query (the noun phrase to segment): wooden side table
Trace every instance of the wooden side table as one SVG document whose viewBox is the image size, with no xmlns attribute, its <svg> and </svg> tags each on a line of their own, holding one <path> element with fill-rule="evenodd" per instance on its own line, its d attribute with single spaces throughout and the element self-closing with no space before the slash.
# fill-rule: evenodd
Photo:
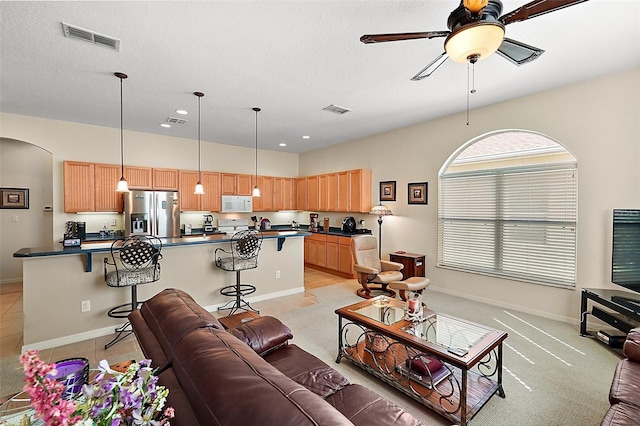
<svg viewBox="0 0 640 426">
<path fill-rule="evenodd" d="M 222 324 L 225 329 L 234 328 L 244 323 L 245 322 L 250 321 L 254 319 L 259 317 L 260 315 L 252 311 L 241 312 L 236 314 L 218 318 L 218 321 Z"/>
<path fill-rule="evenodd" d="M 426 256 L 421 254 L 411 253 L 400 253 L 396 252 L 389 254 L 389 260 L 395 262 L 401 263 L 405 266 L 402 271 L 403 275 L 403 280 L 412 277 L 425 277 L 425 264 Z"/>
</svg>

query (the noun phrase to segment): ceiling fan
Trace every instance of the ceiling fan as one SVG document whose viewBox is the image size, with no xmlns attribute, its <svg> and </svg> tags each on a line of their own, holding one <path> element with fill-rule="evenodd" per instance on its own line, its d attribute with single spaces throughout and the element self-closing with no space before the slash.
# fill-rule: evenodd
<svg viewBox="0 0 640 426">
<path fill-rule="evenodd" d="M 429 76 L 449 58 L 457 62 L 474 64 L 496 52 L 516 65 L 521 65 L 534 60 L 541 56 L 544 50 L 505 37 L 505 26 L 514 22 L 522 21 L 583 2 L 588 0 L 534 0 L 509 13 L 500 16 L 502 9 L 502 3 L 498 0 L 461 0 L 460 5 L 451 12 L 447 21 L 448 31 L 436 31 L 405 33 L 364 35 L 359 40 L 365 44 L 427 38 L 447 37 L 444 44 L 445 52 L 429 64 L 410 80 L 418 81 Z"/>
</svg>

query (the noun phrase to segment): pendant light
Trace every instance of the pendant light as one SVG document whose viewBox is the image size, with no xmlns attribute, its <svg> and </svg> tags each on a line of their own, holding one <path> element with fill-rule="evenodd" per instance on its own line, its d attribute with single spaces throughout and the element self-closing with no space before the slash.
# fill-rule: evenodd
<svg viewBox="0 0 640 426">
<path fill-rule="evenodd" d="M 116 192 L 129 192 L 128 184 L 124 176 L 123 146 L 123 98 L 122 81 L 128 77 L 125 73 L 117 72 L 113 74 L 120 79 L 120 143 L 121 165 L 121 177 L 117 185 Z"/>
<path fill-rule="evenodd" d="M 201 183 L 201 131 L 200 127 L 201 119 L 201 109 L 200 105 L 201 103 L 201 99 L 205 94 L 201 92 L 193 92 L 198 98 L 198 144 L 197 148 L 198 152 L 198 179 L 197 183 L 195 187 L 194 194 L 199 195 L 203 195 L 204 193 L 203 185 Z"/>
<path fill-rule="evenodd" d="M 255 128 L 255 184 L 252 195 L 254 197 L 260 197 L 261 195 L 260 190 L 257 183 L 258 173 L 258 112 L 262 110 L 258 107 L 254 107 L 253 110 L 255 113 L 255 123 L 256 121 Z"/>
</svg>

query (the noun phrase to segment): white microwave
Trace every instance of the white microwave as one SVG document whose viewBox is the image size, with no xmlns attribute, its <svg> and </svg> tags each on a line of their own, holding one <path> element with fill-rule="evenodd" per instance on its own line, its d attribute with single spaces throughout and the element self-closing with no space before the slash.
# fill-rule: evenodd
<svg viewBox="0 0 640 426">
<path fill-rule="evenodd" d="M 221 202 L 222 206 L 221 211 L 223 213 L 229 213 L 234 212 L 245 213 L 252 212 L 252 196 L 222 196 Z"/>
</svg>

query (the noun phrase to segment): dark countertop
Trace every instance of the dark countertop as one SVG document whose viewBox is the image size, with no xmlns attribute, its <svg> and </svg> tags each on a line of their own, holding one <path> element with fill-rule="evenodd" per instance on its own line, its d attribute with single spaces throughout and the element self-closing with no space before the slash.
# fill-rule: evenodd
<svg viewBox="0 0 640 426">
<path fill-rule="evenodd" d="M 62 245 L 46 247 L 32 248 L 21 248 L 13 254 L 13 257 L 22 258 L 28 258 L 49 256 L 98 253 L 111 251 L 110 250 L 115 239 L 100 239 L 92 241 L 85 240 L 80 247 L 63 247 Z M 225 233 L 214 233 L 204 236 L 202 234 L 188 235 L 181 238 L 162 238 L 161 241 L 164 247 L 181 246 L 199 244 L 212 244 L 228 242 L 232 239 L 232 235 L 228 235 Z M 294 237 L 304 237 L 310 235 L 310 231 L 303 229 L 294 230 L 288 229 L 283 229 L 277 230 L 276 229 L 269 231 L 263 231 L 263 239 L 280 239 Z"/>
</svg>

